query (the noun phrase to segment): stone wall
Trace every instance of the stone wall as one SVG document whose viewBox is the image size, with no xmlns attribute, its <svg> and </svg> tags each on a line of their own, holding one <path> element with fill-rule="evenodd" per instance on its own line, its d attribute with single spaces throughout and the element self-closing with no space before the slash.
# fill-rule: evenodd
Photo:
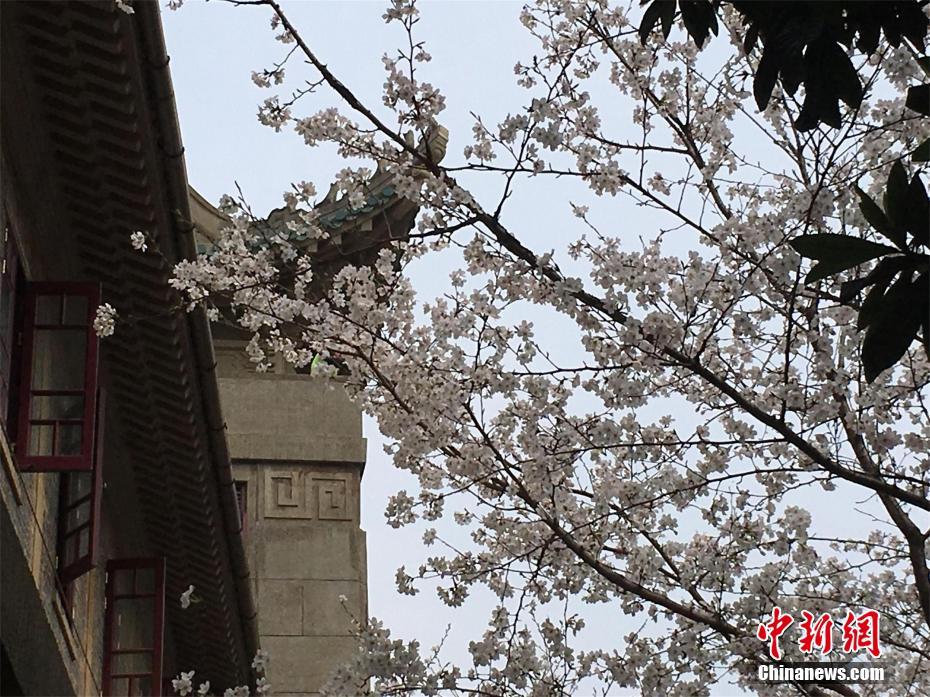
<svg viewBox="0 0 930 697">
<path fill-rule="evenodd" d="M 257 375 L 243 358 L 241 345 L 218 342 L 218 366 L 221 400 L 236 478 L 246 486 L 244 533 L 257 603 L 261 647 L 270 654 L 268 677 L 275 694 L 284 697 L 317 693 L 335 668 L 348 659 L 355 646 L 352 621 L 367 618 L 366 534 L 360 529 L 360 485 L 365 456 L 365 441 L 361 435 L 361 416 L 337 382 L 287 372 L 282 365 L 276 373 Z"/>
</svg>

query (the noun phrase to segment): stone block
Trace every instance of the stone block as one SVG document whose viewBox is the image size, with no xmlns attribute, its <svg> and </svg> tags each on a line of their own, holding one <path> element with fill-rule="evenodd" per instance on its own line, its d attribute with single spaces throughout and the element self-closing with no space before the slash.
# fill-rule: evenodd
<svg viewBox="0 0 930 697">
<path fill-rule="evenodd" d="M 367 617 L 366 596 L 366 587 L 358 581 L 305 581 L 303 585 L 303 594 L 305 599 L 302 634 L 306 636 L 349 636 L 353 631 L 352 620 L 349 613 L 358 620 L 363 620 Z M 339 600 L 340 595 L 347 597 L 345 607 Z"/>
<path fill-rule="evenodd" d="M 365 550 L 364 533 L 356 527 L 333 524 L 310 524 L 303 521 L 280 520 L 265 524 L 261 532 L 262 540 L 256 544 L 259 562 L 256 574 L 260 579 L 355 580 L 365 578 Z"/>
<path fill-rule="evenodd" d="M 258 585 L 258 611 L 259 631 L 262 636 L 275 635 L 300 635 L 302 631 L 304 608 L 304 589 L 302 583 L 297 581 L 263 580 Z"/>
<path fill-rule="evenodd" d="M 364 463 L 366 444 L 361 428 L 361 412 L 348 398 L 338 382 L 301 375 L 256 375 L 226 378 L 218 379 L 231 454 L 236 460 L 322 461 Z"/>
<path fill-rule="evenodd" d="M 268 673 L 268 680 L 277 695 L 292 693 L 301 694 L 319 692 L 330 676 L 338 667 L 348 661 L 356 648 L 356 639 L 347 637 L 263 637 L 262 642 L 263 648 L 269 653 L 270 659 Z"/>
</svg>

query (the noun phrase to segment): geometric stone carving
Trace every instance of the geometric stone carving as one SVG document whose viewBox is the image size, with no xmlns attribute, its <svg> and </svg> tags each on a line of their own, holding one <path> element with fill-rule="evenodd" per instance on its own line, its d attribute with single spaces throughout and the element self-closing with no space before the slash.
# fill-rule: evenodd
<svg viewBox="0 0 930 697">
<path fill-rule="evenodd" d="M 353 521 L 353 512 L 350 500 L 349 482 L 346 478 L 301 467 L 290 469 L 266 466 L 262 468 L 264 472 L 264 517 L 310 520 L 339 521 Z"/>
<path fill-rule="evenodd" d="M 265 485 L 264 518 L 282 518 L 309 519 L 313 518 L 305 488 L 305 479 L 300 471 L 291 471 L 274 468 L 265 468 Z"/>
<path fill-rule="evenodd" d="M 301 504 L 297 497 L 300 489 L 299 477 L 297 473 L 289 473 L 280 475 L 273 475 L 271 478 L 273 484 L 274 502 L 277 507 L 299 507 Z"/>
<path fill-rule="evenodd" d="M 348 508 L 347 483 L 345 479 L 325 478 L 314 478 L 313 483 L 317 491 L 317 500 L 318 520 L 351 520 L 352 516 Z"/>
</svg>

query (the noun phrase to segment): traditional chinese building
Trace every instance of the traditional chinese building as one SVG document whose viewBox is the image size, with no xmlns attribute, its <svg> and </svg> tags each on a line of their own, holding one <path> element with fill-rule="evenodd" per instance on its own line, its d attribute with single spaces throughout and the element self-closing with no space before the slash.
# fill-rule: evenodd
<svg viewBox="0 0 930 697">
<path fill-rule="evenodd" d="M 316 694 L 331 670 L 354 650 L 350 617 L 365 618 L 367 608 L 365 536 L 359 525 L 360 483 L 366 457 L 360 414 L 341 390 L 281 365 L 259 376 L 244 357 L 242 336 L 212 330 L 203 312 L 184 313 L 167 282 L 174 262 L 192 257 L 215 236 L 223 217 L 189 188 L 157 2 L 136 0 L 133 15 L 120 11 L 112 1 L 13 1 L 0 2 L 2 225 L 0 300 L 0 528 L 0 635 L 3 695 L 171 695 L 170 680 L 182 671 L 195 671 L 194 685 L 209 679 L 212 693 L 257 680 L 251 662 L 260 646 L 271 655 L 267 678 L 278 695 Z M 324 211 L 335 242 L 319 253 L 327 265 L 352 260 L 389 230 L 407 232 L 415 212 L 379 180 L 362 211 L 328 200 Z M 114 335 L 99 340 L 92 324 L 102 302 L 115 307 L 120 318 Z M 134 230 L 143 230 L 159 253 L 142 253 L 129 243 Z M 178 599 L 192 585 L 192 603 L 185 609 Z"/>
</svg>

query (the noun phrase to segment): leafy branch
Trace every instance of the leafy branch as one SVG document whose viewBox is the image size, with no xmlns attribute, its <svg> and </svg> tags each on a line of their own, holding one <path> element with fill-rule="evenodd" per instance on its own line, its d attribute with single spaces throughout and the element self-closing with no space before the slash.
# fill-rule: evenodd
<svg viewBox="0 0 930 697">
<path fill-rule="evenodd" d="M 919 339 L 930 358 L 930 254 L 930 205 L 925 187 L 918 174 L 909 181 L 903 165 L 898 161 L 891 168 L 883 200 L 884 209 L 857 186 L 861 210 L 868 223 L 892 244 L 885 244 L 840 234 L 829 233 L 805 235 L 792 240 L 790 244 L 800 255 L 818 261 L 804 280 L 810 284 L 874 260 L 880 260 L 865 276 L 842 283 L 840 296 L 841 302 L 850 303 L 862 292 L 868 289 L 858 309 L 857 329 L 866 331 L 862 343 L 862 359 L 866 378 L 870 383 L 883 371 L 899 361 L 915 339 Z"/>
</svg>

